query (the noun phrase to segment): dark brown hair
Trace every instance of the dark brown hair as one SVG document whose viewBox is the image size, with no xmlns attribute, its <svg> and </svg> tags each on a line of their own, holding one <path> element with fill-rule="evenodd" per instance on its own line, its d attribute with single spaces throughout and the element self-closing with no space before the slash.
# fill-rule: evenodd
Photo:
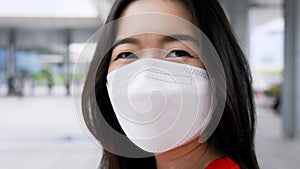
<svg viewBox="0 0 300 169">
<path fill-rule="evenodd" d="M 221 120 L 217 128 L 208 141 L 212 145 L 218 150 L 225 154 L 235 161 L 243 169 L 259 169 L 254 148 L 255 124 L 255 110 L 253 98 L 252 83 L 249 66 L 245 57 L 236 39 L 233 34 L 229 23 L 223 10 L 217 0 L 180 0 L 187 6 L 194 18 L 195 25 L 206 35 L 213 45 L 218 53 L 224 68 L 226 79 L 227 91 L 225 107 Z M 94 82 L 87 79 L 83 93 L 82 100 L 83 113 L 86 124 L 90 131 L 101 143 L 104 148 L 103 156 L 101 161 L 100 168 L 121 169 L 143 168 L 147 165 L 147 168 L 156 168 L 156 164 L 155 157 L 141 158 L 135 158 L 123 157 L 105 150 L 106 147 L 113 147 L 116 149 L 120 146 L 117 140 L 113 136 L 106 132 L 106 128 L 99 123 L 99 119 L 103 116 L 110 126 L 119 132 L 124 133 L 114 113 L 111 105 L 106 87 L 106 78 L 111 56 L 111 51 L 107 48 L 113 44 L 113 37 L 102 38 L 98 44 L 94 58 L 91 64 L 97 65 L 99 62 L 98 56 L 105 55 L 97 70 L 90 70 L 87 76 L 95 76 Z M 126 6 L 130 4 L 133 0 L 117 0 L 114 4 L 108 17 L 106 22 L 107 24 L 119 18 Z M 107 30 L 102 34 L 114 36 L 113 30 Z M 96 95 L 96 103 L 91 103 L 91 95 Z M 99 108 L 101 112 L 101 116 L 97 111 L 92 111 Z M 132 142 L 132 148 L 138 149 Z M 102 53 L 107 50 L 109 53 Z M 92 87 L 90 84 L 96 84 Z"/>
</svg>

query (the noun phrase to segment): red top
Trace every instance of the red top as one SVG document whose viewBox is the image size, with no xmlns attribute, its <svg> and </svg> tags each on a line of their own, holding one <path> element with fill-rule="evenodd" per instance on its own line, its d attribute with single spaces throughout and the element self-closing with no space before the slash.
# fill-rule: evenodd
<svg viewBox="0 0 300 169">
<path fill-rule="evenodd" d="M 223 157 L 225 158 L 220 158 L 213 161 L 204 169 L 240 169 L 240 167 L 228 157 Z"/>
</svg>

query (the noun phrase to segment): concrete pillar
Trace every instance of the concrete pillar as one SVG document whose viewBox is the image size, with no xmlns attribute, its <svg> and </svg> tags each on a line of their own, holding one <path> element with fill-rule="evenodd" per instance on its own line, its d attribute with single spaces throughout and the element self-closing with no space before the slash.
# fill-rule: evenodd
<svg viewBox="0 0 300 169">
<path fill-rule="evenodd" d="M 285 13 L 285 49 L 284 78 L 282 92 L 282 104 L 281 111 L 283 115 L 283 124 L 284 136 L 292 138 L 300 134 L 300 65 L 300 19 L 300 0 L 286 0 L 284 5 Z"/>
<path fill-rule="evenodd" d="M 71 41 L 71 32 L 70 30 L 66 30 L 65 33 L 66 42 L 65 45 L 65 50 L 64 61 L 65 71 L 66 83 L 65 81 L 66 90 L 66 94 L 69 95 L 70 95 L 70 89 L 71 79 L 70 60 L 70 53 L 69 48 Z"/>
<path fill-rule="evenodd" d="M 249 57 L 249 52 L 250 54 L 249 47 L 249 25 L 250 27 L 249 20 L 249 10 L 250 6 L 248 2 L 248 0 L 220 0 L 221 3 L 231 23 L 232 27 L 237 39 L 243 50 L 246 56 Z"/>
<path fill-rule="evenodd" d="M 8 58 L 7 74 L 8 82 L 8 95 L 13 95 L 14 93 L 13 85 L 14 83 L 16 67 L 16 55 L 15 57 L 16 51 L 16 31 L 12 29 L 12 30 L 9 31 L 8 46 L 9 55 Z"/>
<path fill-rule="evenodd" d="M 8 66 L 7 73 L 8 77 L 13 77 L 15 76 L 16 62 L 15 52 L 16 46 L 16 34 L 15 30 L 11 30 L 9 31 L 8 46 L 9 55 L 8 60 Z"/>
</svg>

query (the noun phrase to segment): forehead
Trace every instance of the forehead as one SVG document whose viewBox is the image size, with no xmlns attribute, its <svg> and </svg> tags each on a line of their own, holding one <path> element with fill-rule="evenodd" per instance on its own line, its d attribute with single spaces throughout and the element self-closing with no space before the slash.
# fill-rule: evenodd
<svg viewBox="0 0 300 169">
<path fill-rule="evenodd" d="M 129 4 L 124 10 L 117 22 L 117 39 L 124 38 L 129 36 L 136 35 L 142 33 L 148 33 L 171 34 L 191 34 L 192 17 L 189 11 L 185 5 L 179 1 L 175 0 L 137 0 Z"/>
<path fill-rule="evenodd" d="M 193 21 L 193 17 L 188 9 L 185 4 L 178 0 L 136 0 L 138 1 L 134 1 L 127 6 L 124 10 L 121 15 L 121 17 L 133 15 L 137 15 L 139 14 L 152 12 L 157 13 L 163 13 L 167 14 L 174 15 L 181 18 L 187 20 L 185 21 L 191 22 Z"/>
</svg>

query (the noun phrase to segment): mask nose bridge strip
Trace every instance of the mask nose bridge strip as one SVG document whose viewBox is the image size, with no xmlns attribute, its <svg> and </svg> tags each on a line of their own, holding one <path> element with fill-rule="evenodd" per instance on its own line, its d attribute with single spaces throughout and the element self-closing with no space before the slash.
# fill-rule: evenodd
<svg viewBox="0 0 300 169">
<path fill-rule="evenodd" d="M 175 74 L 171 74 L 166 72 L 160 71 L 158 71 L 154 69 L 150 69 L 145 71 L 145 77 L 160 81 L 162 82 L 171 83 L 185 85 L 190 85 L 192 82 L 192 75 L 188 76 L 179 75 Z"/>
</svg>

